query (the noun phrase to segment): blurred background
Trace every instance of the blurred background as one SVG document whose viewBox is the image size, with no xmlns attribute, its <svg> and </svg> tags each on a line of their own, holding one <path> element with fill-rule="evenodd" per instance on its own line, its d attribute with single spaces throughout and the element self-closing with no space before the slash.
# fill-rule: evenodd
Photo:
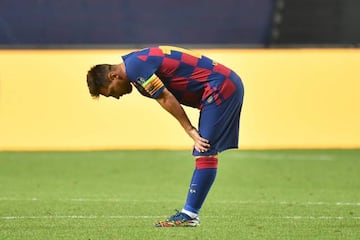
<svg viewBox="0 0 360 240">
<path fill-rule="evenodd" d="M 47 0 L 1 0 L 0 8 L 0 150 L 117 149 L 190 148 L 191 142 L 175 120 L 150 100 L 142 98 L 139 94 L 133 94 L 118 101 L 102 98 L 97 101 L 91 99 L 86 86 L 86 74 L 91 66 L 100 63 L 120 63 L 122 55 L 137 48 L 161 44 L 182 46 L 195 49 L 234 69 L 243 78 L 246 90 L 240 137 L 241 147 L 246 149 L 259 148 L 360 148 L 360 117 L 358 92 L 360 88 L 360 52 L 358 48 L 360 41 L 360 0 L 228 0 L 170 1 L 80 0 L 76 1 L 66 0 L 51 1 Z M 197 123 L 198 111 L 186 108 L 193 122 Z M 162 128 L 148 128 L 148 125 Z"/>
<path fill-rule="evenodd" d="M 189 44 L 249 47 L 269 47 L 301 45 L 313 46 L 320 45 L 357 46 L 360 41 L 359 14 L 360 2 L 356 0 L 237 0 L 207 1 L 203 0 L 195 1 L 185 0 L 180 2 L 160 0 L 144 1 L 107 0 L 103 1 L 89 0 L 80 0 L 76 1 L 66 0 L 53 1 L 45 0 L 2 0 L 0 4 L 0 43 L 4 48 L 27 47 L 45 48 L 62 46 L 67 47 L 86 47 L 90 45 L 106 47 L 122 45 L 132 46 L 154 44 Z"/>
</svg>

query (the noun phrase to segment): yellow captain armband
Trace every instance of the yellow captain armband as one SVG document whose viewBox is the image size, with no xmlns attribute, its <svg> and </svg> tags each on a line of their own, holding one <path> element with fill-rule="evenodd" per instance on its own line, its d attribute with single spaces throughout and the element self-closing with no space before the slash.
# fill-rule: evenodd
<svg viewBox="0 0 360 240">
<path fill-rule="evenodd" d="M 151 96 L 155 94 L 158 90 L 162 88 L 164 85 L 160 79 L 154 74 L 151 77 L 141 84 L 141 85 L 147 93 L 151 95 Z"/>
</svg>

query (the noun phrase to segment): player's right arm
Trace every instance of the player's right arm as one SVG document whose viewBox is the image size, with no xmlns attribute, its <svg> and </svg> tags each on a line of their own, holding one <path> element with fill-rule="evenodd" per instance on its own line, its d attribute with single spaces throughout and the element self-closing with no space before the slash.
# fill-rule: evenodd
<svg viewBox="0 0 360 240">
<path fill-rule="evenodd" d="M 210 146 L 207 139 L 202 138 L 195 127 L 194 128 L 184 110 L 178 101 L 170 91 L 165 87 L 163 83 L 158 77 L 155 73 L 156 68 L 151 64 L 147 64 L 140 60 L 134 55 L 129 56 L 131 57 L 125 57 L 126 74 L 140 92 L 142 95 L 156 99 L 161 106 L 172 115 L 177 119 L 186 132 L 194 141 L 194 147 L 197 151 L 202 152 L 206 152 Z"/>
<path fill-rule="evenodd" d="M 178 101 L 171 92 L 164 88 L 163 90 L 156 99 L 159 104 L 167 111 L 177 119 L 186 132 L 194 141 L 194 147 L 197 151 L 201 152 L 205 152 L 209 149 L 210 145 L 208 142 L 208 140 L 201 137 L 197 130 L 191 123 L 186 113 L 183 108 Z"/>
</svg>

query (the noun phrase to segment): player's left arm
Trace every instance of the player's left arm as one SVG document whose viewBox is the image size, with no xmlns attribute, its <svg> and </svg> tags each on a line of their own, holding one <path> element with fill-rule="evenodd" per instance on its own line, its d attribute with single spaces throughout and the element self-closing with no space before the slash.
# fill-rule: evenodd
<svg viewBox="0 0 360 240">
<path fill-rule="evenodd" d="M 210 146 L 207 139 L 202 138 L 195 127 L 192 125 L 186 113 L 183 108 L 178 101 L 170 91 L 165 88 L 163 90 L 156 99 L 159 104 L 167 111 L 177 119 L 186 132 L 194 141 L 194 146 L 197 151 L 202 152 L 206 152 L 209 148 Z"/>
</svg>

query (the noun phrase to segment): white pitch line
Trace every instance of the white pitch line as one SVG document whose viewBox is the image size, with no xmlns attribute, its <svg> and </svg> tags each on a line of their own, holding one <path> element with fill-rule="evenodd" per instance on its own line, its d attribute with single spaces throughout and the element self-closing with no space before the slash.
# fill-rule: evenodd
<svg viewBox="0 0 360 240">
<path fill-rule="evenodd" d="M 166 217 L 164 216 L 127 216 L 123 215 L 115 216 L 99 216 L 91 215 L 87 216 L 83 215 L 64 215 L 60 216 L 1 216 L 0 219 L 3 220 L 26 220 L 49 219 L 158 219 Z M 345 216 L 347 217 L 341 216 L 265 216 L 261 217 L 254 217 L 257 219 L 278 219 L 299 220 L 360 220 L 360 216 Z M 232 218 L 232 216 L 204 216 L 204 218 Z"/>
<path fill-rule="evenodd" d="M 220 201 L 216 203 L 231 204 L 264 204 L 283 205 L 324 205 L 343 206 L 360 206 L 360 202 L 321 202 L 323 201 L 315 202 L 310 202 L 283 201 Z"/>
<path fill-rule="evenodd" d="M 159 218 L 163 218 L 166 216 L 128 216 L 124 215 L 120 216 L 99 216 L 91 215 L 87 216 L 83 215 L 61 215 L 57 216 L 4 216 L 0 217 L 0 219 L 5 220 L 10 220 L 29 219 L 144 219 Z"/>
<path fill-rule="evenodd" d="M 286 219 L 303 220 L 344 220 L 348 219 L 355 220 L 360 220 L 360 216 L 345 216 L 347 217 L 341 216 L 281 216 L 277 217 L 263 217 L 261 218 L 274 219 Z"/>
<path fill-rule="evenodd" d="M 0 201 L 53 201 L 76 202 L 141 202 L 148 203 L 171 202 L 180 202 L 179 200 L 173 199 L 158 200 L 152 199 L 145 199 L 141 200 L 131 199 L 109 198 L 75 198 L 53 199 L 41 199 L 33 197 L 34 198 L 28 198 L 20 199 L 22 198 L 4 197 L 0 197 Z M 250 204 L 259 204 L 282 205 L 314 205 L 345 206 L 360 206 L 360 202 L 326 202 L 320 201 L 316 202 L 306 201 L 308 202 L 286 201 L 261 201 L 243 200 L 229 201 L 214 201 L 214 203 L 221 204 L 243 204 L 241 205 Z"/>
<path fill-rule="evenodd" d="M 146 199 L 142 200 L 130 199 L 110 198 L 68 198 L 48 199 L 30 198 L 24 198 L 4 197 L 0 197 L 0 201 L 54 201 L 75 202 L 146 202 L 150 203 L 163 202 L 178 202 L 181 200 L 172 200 L 170 199 L 166 200 Z"/>
</svg>

